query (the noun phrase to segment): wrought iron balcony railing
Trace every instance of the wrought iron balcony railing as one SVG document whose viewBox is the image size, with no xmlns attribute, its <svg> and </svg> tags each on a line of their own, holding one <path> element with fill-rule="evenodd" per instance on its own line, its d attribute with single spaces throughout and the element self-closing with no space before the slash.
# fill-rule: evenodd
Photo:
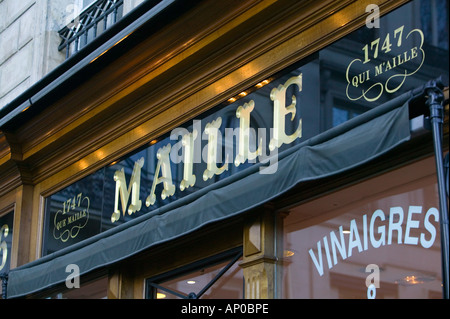
<svg viewBox="0 0 450 319">
<path fill-rule="evenodd" d="M 123 0 L 97 0 L 92 4 L 80 13 L 80 15 L 74 19 L 66 26 L 59 31 L 59 34 L 62 40 L 58 48 L 61 51 L 66 50 L 66 59 L 73 55 L 107 29 L 122 17 L 123 13 Z"/>
</svg>

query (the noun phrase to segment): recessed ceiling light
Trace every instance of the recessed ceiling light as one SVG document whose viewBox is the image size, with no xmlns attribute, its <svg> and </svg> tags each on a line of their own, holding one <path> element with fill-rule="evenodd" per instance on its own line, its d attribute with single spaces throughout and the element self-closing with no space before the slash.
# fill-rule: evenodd
<svg viewBox="0 0 450 319">
<path fill-rule="evenodd" d="M 396 281 L 394 283 L 405 286 L 409 286 L 413 285 L 422 284 L 426 282 L 430 282 L 436 279 L 432 276 L 420 275 L 408 275 Z"/>
</svg>

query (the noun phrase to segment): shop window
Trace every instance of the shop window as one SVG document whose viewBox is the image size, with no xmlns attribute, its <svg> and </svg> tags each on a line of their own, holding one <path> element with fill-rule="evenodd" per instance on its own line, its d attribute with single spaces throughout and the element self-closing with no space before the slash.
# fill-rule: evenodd
<svg viewBox="0 0 450 319">
<path fill-rule="evenodd" d="M 421 161 L 292 208 L 284 219 L 284 230 L 282 268 L 282 298 L 442 298 L 442 287 L 439 210 L 434 158 L 430 158 Z"/>
<path fill-rule="evenodd" d="M 333 126 L 336 126 L 352 118 L 352 113 L 347 110 L 341 108 L 335 107 L 333 109 Z"/>
<path fill-rule="evenodd" d="M 368 106 L 360 103 L 348 103 L 343 99 L 334 97 L 331 109 L 331 121 L 326 114 L 324 119 L 325 123 L 331 122 L 331 126 L 328 125 L 329 128 L 337 126 L 355 117 L 362 114 L 370 109 Z"/>
<path fill-rule="evenodd" d="M 169 273 L 156 277 L 147 280 L 147 294 L 148 298 L 157 299 L 195 299 L 199 298 L 204 299 L 244 299 L 244 285 L 243 272 L 239 264 L 242 259 L 242 250 L 240 249 L 222 256 L 220 255 L 187 266 Z"/>
<path fill-rule="evenodd" d="M 420 3 L 420 9 L 422 14 L 420 16 L 422 27 L 426 37 L 425 37 L 427 44 L 437 47 L 441 47 L 447 50 L 449 45 L 448 40 L 448 29 L 449 27 L 447 18 L 449 13 L 448 1 L 444 0 L 431 0 L 425 1 L 421 0 Z"/>
</svg>

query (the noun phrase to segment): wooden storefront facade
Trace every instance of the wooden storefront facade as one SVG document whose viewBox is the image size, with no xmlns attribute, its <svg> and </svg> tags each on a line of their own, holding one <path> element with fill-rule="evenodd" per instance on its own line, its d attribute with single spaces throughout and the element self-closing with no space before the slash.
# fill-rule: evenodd
<svg viewBox="0 0 450 319">
<path fill-rule="evenodd" d="M 192 289 L 198 297 L 202 288 L 181 288 L 179 277 L 200 269 L 213 270 L 202 285 L 218 285 L 212 280 L 223 267 L 232 267 L 216 280 L 227 280 L 210 298 L 367 298 L 366 279 L 371 272 L 349 273 L 348 268 L 337 273 L 342 262 L 398 244 L 396 256 L 413 246 L 412 255 L 433 253 L 433 268 L 413 264 L 414 276 L 431 285 L 426 294 L 408 295 L 399 281 L 407 276 L 393 260 L 379 261 L 381 283 L 376 297 L 397 298 L 442 298 L 441 234 L 435 163 L 434 139 L 428 124 L 429 102 L 427 87 L 437 88 L 443 108 L 443 155 L 448 154 L 448 85 L 448 48 L 420 49 L 420 35 L 426 38 L 425 26 L 404 23 L 393 24 L 400 10 L 422 10 L 418 1 L 310 1 L 265 0 L 259 1 L 160 1 L 154 6 L 144 4 L 108 39 L 83 49 L 13 102 L 3 113 L 0 140 L 0 216 L 10 228 L 1 238 L 11 243 L 2 255 L 8 264 L 7 297 L 122 298 L 168 298 L 173 290 L 187 297 Z M 270 106 L 269 119 L 261 112 L 261 122 L 287 138 L 277 146 L 263 148 L 267 154 L 279 150 L 279 171 L 269 174 L 254 172 L 256 184 L 272 178 L 262 189 L 279 188 L 259 201 L 251 192 L 235 201 L 230 189 L 249 187 L 232 185 L 252 176 L 246 172 L 252 165 L 238 167 L 234 160 L 239 152 L 249 163 L 261 136 L 242 153 L 236 147 L 224 176 L 222 163 L 208 157 L 212 134 L 204 131 L 220 115 L 222 127 L 246 128 L 235 111 L 253 101 L 253 119 L 261 102 Z M 203 141 L 201 165 L 211 165 L 213 177 L 201 176 L 205 167 L 190 172 L 198 189 L 185 196 L 179 185 L 187 166 L 160 152 L 171 140 L 172 151 L 177 142 L 180 158 L 190 149 L 180 138 L 169 138 L 178 127 L 191 134 L 195 129 L 196 118 L 202 121 L 196 136 Z M 80 288 L 70 288 L 64 279 L 71 275 L 69 270 L 41 284 L 40 288 L 26 288 L 35 268 L 63 269 L 58 261 L 71 256 L 81 270 Z M 312 166 L 293 166 L 312 174 L 299 177 L 288 186 L 275 184 L 282 178 L 288 181 L 295 152 L 310 146 L 314 156 L 326 142 L 326 155 L 317 173 Z M 333 222 L 334 231 L 316 229 L 318 235 L 303 253 L 292 242 L 307 242 L 303 237 L 296 239 L 295 232 L 336 219 L 364 200 L 371 203 L 357 218 Z M 382 69 L 380 61 L 367 68 L 388 37 L 401 53 L 388 60 L 396 77 L 387 76 L 379 86 L 375 76 L 392 70 Z M 180 221 L 185 228 L 177 230 L 175 210 L 197 204 L 227 207 L 216 212 L 205 208 L 200 222 Z M 102 242 L 112 252 L 115 243 L 124 248 L 123 256 L 107 258 L 82 268 L 82 252 L 99 248 Z M 343 160 L 336 147 L 342 152 L 346 142 L 334 139 L 376 134 L 375 122 L 386 130 L 384 139 L 374 142 L 356 140 Z M 150 226 L 162 219 L 142 245 L 136 238 L 136 249 L 126 245 L 131 225 L 147 237 L 139 218 Z M 312 280 L 298 279 L 293 273 L 309 267 L 306 277 L 319 281 L 326 277 L 338 293 L 330 296 L 319 293 Z M 384 124 L 387 118 L 394 123 L 407 115 L 408 137 L 394 137 Z M 368 233 L 357 240 L 355 231 L 343 249 L 343 224 L 356 228 L 360 217 Z M 387 221 L 385 242 L 368 230 L 375 221 Z M 371 11 L 365 11 L 370 4 L 378 6 L 382 26 L 368 28 Z M 386 208 L 377 208 L 375 193 L 390 197 Z M 71 208 L 79 213 L 70 220 L 58 219 Z M 172 183 L 178 193 L 159 200 L 162 192 L 171 188 Z M 368 258 L 352 262 L 360 267 L 378 263 Z M 225 203 L 219 195 L 202 200 L 204 194 L 230 194 Z M 63 227 L 78 220 L 83 226 L 76 229 Z M 348 49 L 361 57 L 344 60 Z M 439 56 L 441 50 L 447 59 L 437 63 L 431 56 Z M 156 205 L 145 201 L 152 193 L 158 197 Z M 417 202 L 417 189 L 423 189 L 423 202 Z M 386 280 L 391 267 L 400 274 Z M 292 91 L 299 96 L 298 100 L 284 97 Z M 393 200 L 406 192 L 407 202 Z M 391 115 L 404 104 L 403 115 Z M 247 209 L 235 208 L 247 198 Z M 154 176 L 144 187 L 144 174 Z M 252 162 L 263 167 L 271 160 Z M 409 232 L 426 227 L 417 236 Z M 417 46 L 406 43 L 415 36 Z M 227 122 L 228 109 L 235 118 Z M 373 91 L 385 85 L 379 96 Z M 99 202 L 98 216 L 92 209 Z M 297 156 L 296 161 L 307 161 L 306 157 Z M 103 174 L 98 185 L 95 174 Z M 288 258 L 302 256 L 297 263 Z M 101 230 L 89 229 L 92 222 Z M 240 144 L 246 138 L 235 136 Z M 296 293 L 306 289 L 312 294 Z M 273 111 L 278 101 L 280 111 Z M 105 204 L 115 208 L 105 211 Z M 375 115 L 377 108 L 386 110 Z"/>
</svg>

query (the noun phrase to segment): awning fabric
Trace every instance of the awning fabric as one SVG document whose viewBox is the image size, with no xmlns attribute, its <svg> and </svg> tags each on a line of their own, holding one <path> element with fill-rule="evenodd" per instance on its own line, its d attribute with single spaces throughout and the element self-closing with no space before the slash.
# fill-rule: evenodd
<svg viewBox="0 0 450 319">
<path fill-rule="evenodd" d="M 408 104 L 412 94 L 408 92 L 357 117 L 278 154 L 277 171 L 273 174 L 260 174 L 260 168 L 268 164 L 260 163 L 161 208 L 69 247 L 14 269 L 10 270 L 7 291 L 8 298 L 24 297 L 59 284 L 63 284 L 69 274 L 65 269 L 68 264 L 77 264 L 82 275 L 125 259 L 154 246 L 193 232 L 206 225 L 238 215 L 273 199 L 305 181 L 317 180 L 350 170 L 376 158 L 410 139 Z"/>
</svg>

